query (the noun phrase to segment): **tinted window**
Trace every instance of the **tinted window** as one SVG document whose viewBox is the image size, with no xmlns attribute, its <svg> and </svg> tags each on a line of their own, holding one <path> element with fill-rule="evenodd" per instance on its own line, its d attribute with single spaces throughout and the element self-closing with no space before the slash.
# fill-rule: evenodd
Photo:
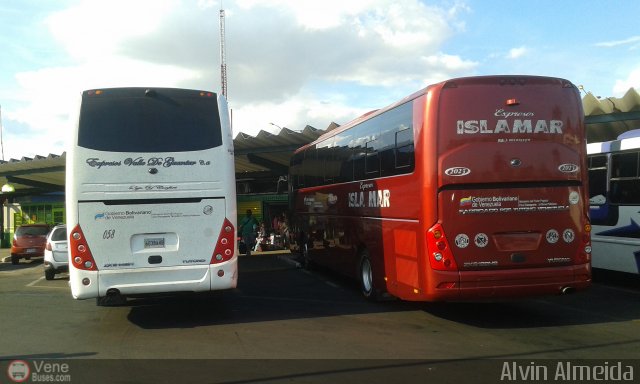
<svg viewBox="0 0 640 384">
<path fill-rule="evenodd" d="M 632 152 L 631 153 L 627 153 L 612 155 L 612 178 L 625 177 L 634 177 L 638 176 L 638 152 Z"/>
<path fill-rule="evenodd" d="M 411 173 L 414 169 L 415 157 L 413 133 L 412 112 L 412 102 L 407 102 L 327 139 L 306 150 L 303 158 L 298 154 L 291 159 L 291 176 L 300 176 L 292 181 L 295 187 L 307 187 L 325 184 L 347 182 L 373 178 Z"/>
<path fill-rule="evenodd" d="M 93 91 L 84 91 L 80 115 L 78 137 L 78 146 L 103 151 L 126 152 L 179 152 L 209 149 L 221 145 L 221 133 L 219 113 L 215 94 L 191 90 L 156 88 L 149 90 L 145 88 L 122 88 L 120 89 L 105 89 L 100 93 Z"/>
<path fill-rule="evenodd" d="M 379 177 L 380 163 L 380 159 L 378 150 L 380 142 L 377 138 L 366 143 L 365 154 L 366 152 L 365 165 L 366 177 Z"/>
<path fill-rule="evenodd" d="M 600 205 L 605 203 L 607 181 L 607 159 L 606 155 L 595 155 L 590 157 L 589 158 L 589 193 L 592 205 Z M 603 197 L 599 199 L 592 199 L 595 197 Z"/>
<path fill-rule="evenodd" d="M 367 178 L 365 172 L 366 143 L 370 141 L 371 133 L 368 129 L 373 127 L 368 121 L 351 129 L 351 133 L 353 134 L 352 138 L 349 143 L 349 147 L 352 149 L 349 161 L 353 162 L 354 180 L 361 180 Z"/>
<path fill-rule="evenodd" d="M 335 161 L 339 163 L 339 173 L 334 182 L 347 182 L 353 180 L 353 170 L 352 151 L 349 147 L 352 135 L 349 131 L 338 134 L 335 138 Z"/>
<path fill-rule="evenodd" d="M 338 180 L 340 172 L 340 161 L 336 157 L 336 149 L 334 146 L 334 138 L 331 137 L 316 145 L 317 149 L 318 163 L 322 167 L 325 183 L 335 182 Z"/>
<path fill-rule="evenodd" d="M 47 235 L 49 231 L 49 227 L 45 226 L 20 226 L 16 231 L 16 236 L 45 236 Z"/>
<path fill-rule="evenodd" d="M 638 161 L 640 152 L 628 152 L 626 153 L 616 154 L 611 156 L 611 173 L 610 198 L 612 203 L 617 204 L 631 204 L 636 205 L 640 203 L 640 183 Z"/>
<path fill-rule="evenodd" d="M 321 185 L 323 182 L 323 170 L 318 160 L 316 147 L 310 147 L 304 151 L 304 160 L 302 165 L 304 177 L 304 182 L 306 187 Z"/>
<path fill-rule="evenodd" d="M 51 240 L 54 241 L 62 241 L 66 240 L 66 228 L 62 227 L 54 229 L 54 230 L 51 236 Z"/>
<path fill-rule="evenodd" d="M 612 180 L 611 187 L 611 202 L 615 204 L 629 204 L 636 205 L 640 204 L 640 179 L 629 179 L 627 180 Z"/>
<path fill-rule="evenodd" d="M 396 168 L 405 168 L 409 172 L 413 171 L 414 159 L 414 151 L 413 131 L 410 127 L 402 130 L 396 133 Z"/>
</svg>

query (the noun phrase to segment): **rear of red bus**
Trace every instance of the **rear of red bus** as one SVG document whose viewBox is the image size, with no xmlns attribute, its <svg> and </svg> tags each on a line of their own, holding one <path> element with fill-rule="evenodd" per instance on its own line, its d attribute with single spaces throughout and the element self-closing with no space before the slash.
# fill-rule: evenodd
<svg viewBox="0 0 640 384">
<path fill-rule="evenodd" d="M 581 102 L 576 87 L 564 79 L 528 76 L 458 78 L 434 86 L 429 90 L 425 112 L 425 123 L 422 133 L 422 151 L 416 154 L 422 168 L 423 185 L 431 187 L 423 198 L 426 269 L 423 299 L 434 300 L 487 299 L 568 293 L 587 288 L 591 282 L 590 254 L 591 250 L 586 170 L 586 142 Z"/>
</svg>

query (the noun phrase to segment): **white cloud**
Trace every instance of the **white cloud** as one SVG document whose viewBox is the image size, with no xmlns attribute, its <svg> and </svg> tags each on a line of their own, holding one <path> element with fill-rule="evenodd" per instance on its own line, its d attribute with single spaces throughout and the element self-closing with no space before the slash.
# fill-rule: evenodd
<svg viewBox="0 0 640 384">
<path fill-rule="evenodd" d="M 613 89 L 613 96 L 620 97 L 624 95 L 630 88 L 634 88 L 640 92 L 640 66 L 630 72 L 626 79 L 618 79 L 615 83 Z"/>
<path fill-rule="evenodd" d="M 614 47 L 626 45 L 638 46 L 634 43 L 640 43 L 640 36 L 633 36 L 626 39 L 620 40 L 601 42 L 595 44 L 596 46 L 603 47 Z"/>
<path fill-rule="evenodd" d="M 107 59 L 101 62 L 93 62 L 71 67 L 55 67 L 15 74 L 20 88 L 20 93 L 14 96 L 22 104 L 5 114 L 5 118 L 31 128 L 30 132 L 35 138 L 25 138 L 24 132 L 16 132 L 12 135 L 10 130 L 6 130 L 5 142 L 12 149 L 9 156 L 34 156 L 35 154 L 60 153 L 64 151 L 64 139 L 75 122 L 69 120 L 79 108 L 78 102 L 82 91 L 87 89 L 126 86 L 171 86 L 198 76 L 196 72 L 183 68 L 125 59 L 111 60 Z"/>
<path fill-rule="evenodd" d="M 234 136 L 240 132 L 237 127 L 254 127 L 251 131 L 243 130 L 243 132 L 255 135 L 261 130 L 276 133 L 280 130 L 269 124 L 273 123 L 281 127 L 296 130 L 303 129 L 307 124 L 319 129 L 325 129 L 333 121 L 343 124 L 366 111 L 359 108 L 350 107 L 340 103 L 318 101 L 317 99 L 301 96 L 281 103 L 263 102 L 249 104 L 233 110 L 233 116 Z"/>
<path fill-rule="evenodd" d="M 426 77 L 433 71 L 433 64 L 426 67 L 424 57 L 438 56 L 444 42 L 454 33 L 456 28 L 451 26 L 452 18 L 460 12 L 425 5 L 418 1 L 404 1 L 400 3 L 384 0 L 348 3 L 350 8 L 340 5 L 325 7 L 335 13 L 333 17 L 325 18 L 321 13 L 315 21 L 324 28 L 310 28 L 301 7 L 306 2 L 277 0 L 267 1 L 242 1 L 246 9 L 241 18 L 238 14 L 228 20 L 229 75 L 230 93 L 233 97 L 249 102 L 262 95 L 270 99 L 279 98 L 285 99 L 297 94 L 311 81 L 351 82 L 362 85 L 370 85 L 417 88 L 422 86 Z M 439 60 L 437 71 L 445 76 L 458 73 L 460 63 L 465 63 L 469 69 L 476 64 L 453 55 L 445 55 L 453 60 Z M 267 19 L 263 15 L 265 4 L 291 5 L 293 10 L 280 12 Z M 253 28 L 238 30 L 233 26 L 247 23 Z M 233 89 L 240 90 L 240 94 L 234 93 Z M 447 68 L 450 63 L 455 68 Z"/>
<path fill-rule="evenodd" d="M 238 0 L 224 3 L 226 14 L 226 38 L 230 104 L 234 111 L 234 131 L 255 134 L 260 130 L 272 128 L 268 122 L 298 130 L 308 124 L 323 129 L 332 121 L 342 124 L 367 111 L 395 101 L 400 92 L 411 92 L 431 83 L 473 71 L 477 64 L 462 57 L 442 52 L 443 44 L 464 25 L 458 19 L 462 11 L 468 10 L 457 2 L 449 8 L 426 5 L 420 1 L 365 0 L 357 1 Z M 56 46 L 51 47 L 69 54 L 66 62 L 46 64 L 38 70 L 23 71 L 15 76 L 20 89 L 11 95 L 17 106 L 6 117 L 46 139 L 19 151 L 23 155 L 63 151 L 61 144 L 53 147 L 70 127 L 68 116 L 76 111 L 79 93 L 85 89 L 119 86 L 169 86 L 219 90 L 219 49 L 218 0 L 81 0 L 70 7 L 52 14 L 45 23 Z M 377 94 L 339 95 L 351 85 L 375 89 Z M 322 89 L 322 97 L 313 92 Z"/>
<path fill-rule="evenodd" d="M 106 57 L 117 52 L 120 45 L 132 38 L 151 34 L 159 28 L 162 22 L 178 4 L 173 0 L 113 0 L 107 1 L 100 0 L 96 1 L 81 1 L 78 5 L 53 14 L 46 21 L 53 36 L 74 58 L 82 60 L 93 60 Z"/>
<path fill-rule="evenodd" d="M 507 54 L 507 58 L 510 59 L 516 59 L 520 58 L 528 53 L 528 49 L 526 47 L 522 46 L 520 47 L 510 49 L 509 53 Z"/>
<path fill-rule="evenodd" d="M 342 25 L 350 19 L 385 2 L 380 0 L 351 0 L 347 1 L 341 0 L 308 1 L 292 0 L 238 0 L 237 4 L 242 8 L 248 9 L 253 8 L 259 8 L 288 15 L 300 26 L 307 29 L 318 30 L 332 28 Z"/>
</svg>

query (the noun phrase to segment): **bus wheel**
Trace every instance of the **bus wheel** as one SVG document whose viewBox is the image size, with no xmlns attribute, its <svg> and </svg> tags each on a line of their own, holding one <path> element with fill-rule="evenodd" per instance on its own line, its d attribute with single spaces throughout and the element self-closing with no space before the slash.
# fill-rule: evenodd
<svg viewBox="0 0 640 384">
<path fill-rule="evenodd" d="M 114 307 L 123 306 L 127 303 L 127 299 L 123 296 L 118 294 L 119 295 L 109 295 L 102 297 L 100 297 L 96 298 L 96 304 L 97 306 L 108 307 Z"/>
<path fill-rule="evenodd" d="M 375 286 L 373 278 L 373 268 L 368 252 L 364 251 L 361 257 L 359 272 L 361 287 L 362 295 L 369 300 L 377 300 L 379 294 L 379 290 Z"/>
</svg>

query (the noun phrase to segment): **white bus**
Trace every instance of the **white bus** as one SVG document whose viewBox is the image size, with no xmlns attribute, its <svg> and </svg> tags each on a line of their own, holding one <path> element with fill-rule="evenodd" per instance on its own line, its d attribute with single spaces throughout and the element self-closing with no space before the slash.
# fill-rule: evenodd
<svg viewBox="0 0 640 384">
<path fill-rule="evenodd" d="M 234 153 L 227 104 L 224 97 L 205 91 L 165 88 L 113 88 L 83 91 L 77 126 L 73 133 L 67 154 L 66 173 L 66 199 L 71 295 L 76 299 L 97 298 L 98 305 L 122 303 L 127 296 L 234 289 L 237 282 L 236 207 Z"/>
<path fill-rule="evenodd" d="M 640 130 L 632 130 L 622 134 L 614 141 L 587 144 L 589 175 L 590 205 L 590 215 L 592 226 L 592 267 L 636 274 L 640 273 Z"/>
</svg>

